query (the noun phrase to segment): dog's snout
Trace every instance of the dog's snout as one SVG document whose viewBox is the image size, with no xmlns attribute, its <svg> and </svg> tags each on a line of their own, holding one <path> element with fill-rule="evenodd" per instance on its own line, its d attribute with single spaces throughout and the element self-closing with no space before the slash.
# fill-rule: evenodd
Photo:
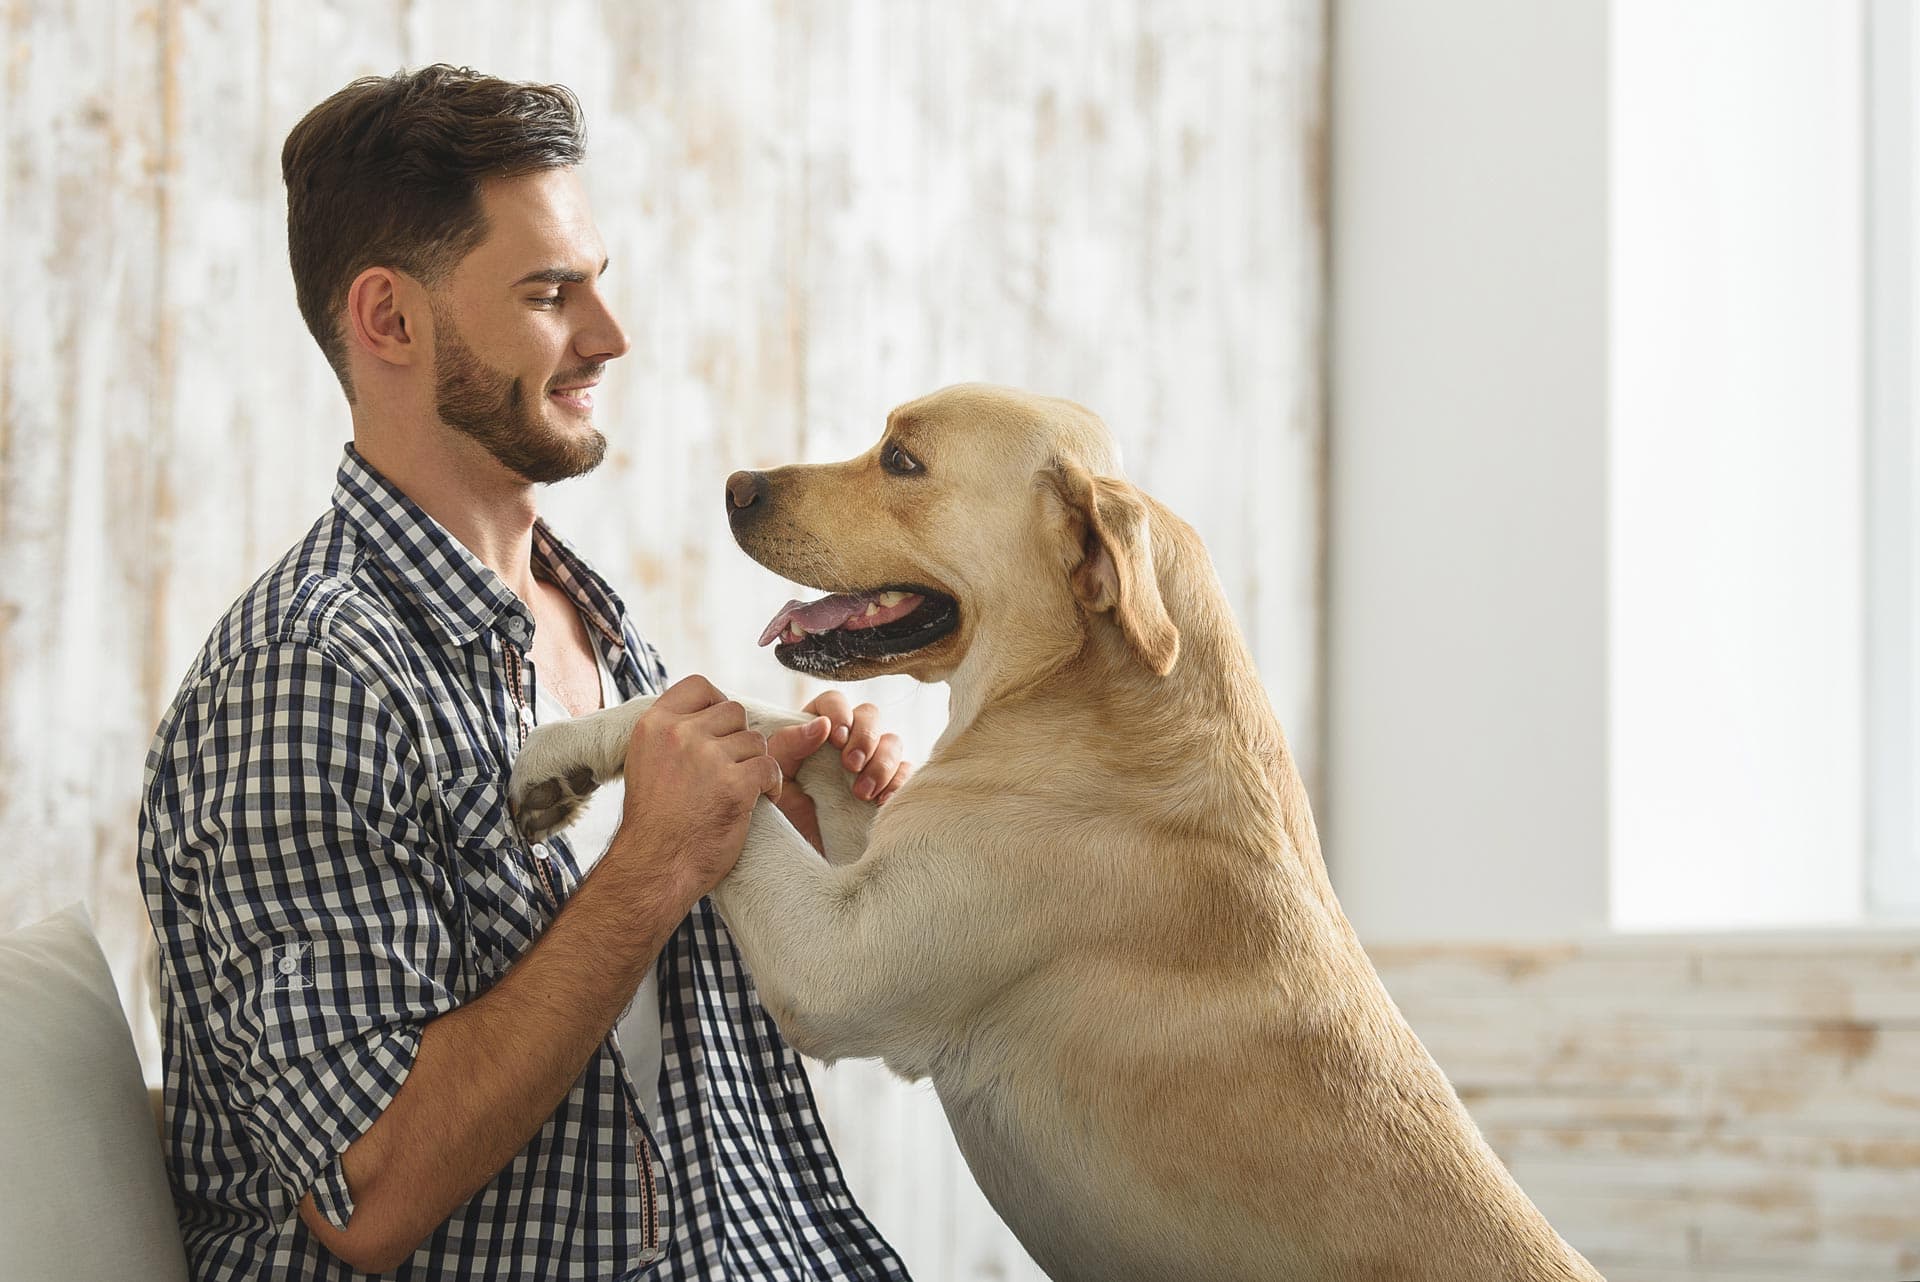
<svg viewBox="0 0 1920 1282">
<path fill-rule="evenodd" d="M 737 471 L 729 477 L 726 484 L 728 513 L 731 518 L 738 519 L 768 494 L 768 485 L 765 474 L 755 471 Z"/>
</svg>

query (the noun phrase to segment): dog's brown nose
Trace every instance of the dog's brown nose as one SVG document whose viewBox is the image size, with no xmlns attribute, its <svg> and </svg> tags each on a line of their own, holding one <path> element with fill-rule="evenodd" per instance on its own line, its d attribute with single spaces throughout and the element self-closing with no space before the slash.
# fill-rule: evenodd
<svg viewBox="0 0 1920 1282">
<path fill-rule="evenodd" d="M 766 495 L 768 488 L 764 473 L 750 471 L 737 471 L 729 477 L 726 485 L 729 513 L 730 517 L 738 510 L 749 508 Z"/>
</svg>

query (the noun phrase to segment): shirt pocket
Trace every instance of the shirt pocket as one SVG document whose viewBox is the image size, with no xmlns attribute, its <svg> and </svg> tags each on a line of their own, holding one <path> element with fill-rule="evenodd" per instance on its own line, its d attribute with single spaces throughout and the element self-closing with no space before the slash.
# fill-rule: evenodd
<svg viewBox="0 0 1920 1282">
<path fill-rule="evenodd" d="M 512 821 L 507 805 L 505 781 L 491 775 L 443 777 L 436 784 L 443 805 L 447 842 L 454 872 L 461 880 L 467 909 L 467 949 L 483 988 L 490 985 L 529 948 L 550 922 L 555 912 L 554 899 L 540 877 L 535 850 L 527 844 Z"/>
</svg>

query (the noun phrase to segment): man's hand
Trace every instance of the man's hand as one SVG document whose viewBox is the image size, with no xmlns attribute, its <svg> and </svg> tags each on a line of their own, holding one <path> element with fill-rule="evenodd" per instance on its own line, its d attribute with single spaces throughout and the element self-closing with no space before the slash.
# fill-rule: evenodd
<svg viewBox="0 0 1920 1282">
<path fill-rule="evenodd" d="M 748 728 L 745 710 L 698 675 L 684 678 L 662 694 L 634 725 L 625 761 L 626 790 L 622 822 L 605 859 L 635 860 L 643 884 L 674 887 L 681 912 L 723 880 L 738 857 L 757 796 L 780 797 L 782 775 L 764 736 Z"/>
<path fill-rule="evenodd" d="M 882 805 L 910 779 L 914 765 L 901 759 L 901 744 L 897 735 L 877 731 L 878 709 L 870 703 L 851 707 L 844 693 L 827 690 L 801 709 L 816 716 L 811 722 L 777 731 L 768 740 L 767 750 L 791 785 L 801 762 L 829 741 L 841 747 L 842 766 L 857 775 L 850 786 L 855 796 Z M 784 787 L 774 801 L 794 826 L 818 850 L 824 850 L 813 802 L 798 785 Z"/>
</svg>

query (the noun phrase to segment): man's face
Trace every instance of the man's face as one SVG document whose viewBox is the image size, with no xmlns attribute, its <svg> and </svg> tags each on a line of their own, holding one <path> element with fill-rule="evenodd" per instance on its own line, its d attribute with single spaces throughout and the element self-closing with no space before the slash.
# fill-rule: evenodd
<svg viewBox="0 0 1920 1282">
<path fill-rule="evenodd" d="M 606 362 L 628 351 L 628 341 L 597 285 L 607 259 L 581 184 L 572 169 L 552 169 L 518 177 L 484 180 L 479 197 L 489 233 L 432 293 L 435 410 L 444 423 L 483 445 L 498 462 L 530 482 L 551 482 L 590 472 L 603 458 L 607 441 L 592 423 L 593 393 Z"/>
</svg>

